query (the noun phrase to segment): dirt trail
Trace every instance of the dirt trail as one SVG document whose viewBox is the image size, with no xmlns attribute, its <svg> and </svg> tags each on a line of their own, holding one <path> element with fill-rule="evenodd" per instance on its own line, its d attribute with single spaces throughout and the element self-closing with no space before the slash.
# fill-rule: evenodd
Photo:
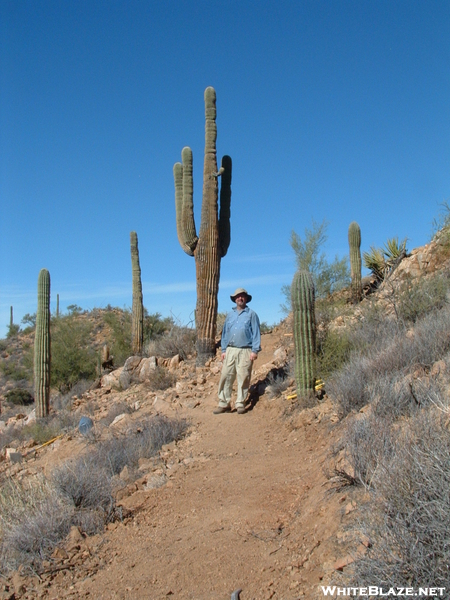
<svg viewBox="0 0 450 600">
<path fill-rule="evenodd" d="M 241 587 L 241 600 L 293 600 L 297 598 L 323 598 L 320 586 L 329 584 L 335 560 L 344 552 L 339 546 L 336 537 L 348 498 L 343 494 L 329 494 L 323 469 L 327 462 L 327 454 L 335 432 L 332 407 L 326 400 L 316 407 L 287 418 L 283 414 L 285 399 L 269 400 L 263 396 L 246 414 L 228 413 L 215 416 L 217 373 L 208 392 L 195 409 L 176 408 L 176 413 L 189 419 L 192 425 L 190 436 L 161 450 L 161 478 L 166 477 L 166 484 L 154 489 L 141 489 L 121 501 L 131 516 L 109 526 L 105 533 L 92 538 L 69 540 L 66 550 L 74 549 L 78 552 L 76 568 L 61 570 L 37 585 L 35 597 L 52 598 L 144 599 L 153 600 L 229 600 L 232 592 Z M 267 344 L 265 352 L 258 360 L 259 366 L 272 357 L 274 344 Z"/>
</svg>

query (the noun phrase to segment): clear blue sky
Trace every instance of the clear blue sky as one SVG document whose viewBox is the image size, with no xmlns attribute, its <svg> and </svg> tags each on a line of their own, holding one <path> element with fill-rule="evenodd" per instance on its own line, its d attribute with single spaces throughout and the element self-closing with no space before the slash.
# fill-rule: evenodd
<svg viewBox="0 0 450 600">
<path fill-rule="evenodd" d="M 228 296 L 240 285 L 253 294 L 252 306 L 267 323 L 280 321 L 281 286 L 291 281 L 296 266 L 289 240 L 292 228 L 301 235 L 312 219 L 329 221 L 328 257 L 347 254 L 347 225 L 355 219 L 361 226 L 363 251 L 394 236 L 407 237 L 409 250 L 428 242 L 439 204 L 450 197 L 450 6 L 449 0 L 257 0 L 102 0 L 0 0 L 0 336 L 5 335 L 11 304 L 18 324 L 25 313 L 35 313 L 39 269 L 48 268 L 52 282 L 52 310 L 58 293 L 62 310 L 72 303 L 87 309 L 106 305 L 131 306 L 131 266 L 129 234 L 134 229 L 138 234 L 145 306 L 149 311 L 174 316 L 186 324 L 195 309 L 195 261 L 181 251 L 176 234 L 172 167 L 187 144 L 194 153 L 194 200 L 197 230 L 200 222 L 204 137 L 204 89 L 211 84 L 217 90 L 217 158 L 229 153 L 233 160 L 230 249 L 222 262 L 218 310 L 225 311 L 232 306 Z"/>
</svg>

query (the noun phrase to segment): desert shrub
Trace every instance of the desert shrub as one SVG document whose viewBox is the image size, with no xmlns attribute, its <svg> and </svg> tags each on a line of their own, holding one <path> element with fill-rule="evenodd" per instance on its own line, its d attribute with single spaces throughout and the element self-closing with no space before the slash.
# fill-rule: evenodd
<svg viewBox="0 0 450 600">
<path fill-rule="evenodd" d="M 163 318 L 160 313 L 155 313 L 149 314 L 145 308 L 144 311 L 144 341 L 157 337 L 170 330 L 174 325 L 174 321 L 172 317 L 167 317 Z"/>
<path fill-rule="evenodd" d="M 21 440 L 32 440 L 38 444 L 43 444 L 53 439 L 62 433 L 62 428 L 60 420 L 51 416 L 49 416 L 24 426 L 17 433 L 18 438 Z"/>
<path fill-rule="evenodd" d="M 386 420 L 380 419 L 372 415 L 364 415 L 357 419 L 353 419 L 346 427 L 339 444 L 334 450 L 336 454 L 341 450 L 343 460 L 339 461 L 344 474 L 350 479 L 366 487 L 370 487 L 376 472 L 391 453 L 393 448 L 393 441 L 392 426 Z"/>
<path fill-rule="evenodd" d="M 326 379 L 334 372 L 343 366 L 349 359 L 352 348 L 351 340 L 346 330 L 327 329 L 317 336 L 317 373 L 320 378 Z"/>
<path fill-rule="evenodd" d="M 440 310 L 433 311 L 416 322 L 413 330 L 406 330 L 391 320 L 385 320 L 384 326 L 380 326 L 377 332 L 372 328 L 366 329 L 370 335 L 364 339 L 364 327 L 360 329 L 358 334 L 352 333 L 351 340 L 362 350 L 353 353 L 347 363 L 333 374 L 327 386 L 328 391 L 337 404 L 340 415 L 344 416 L 353 410 L 358 410 L 376 397 L 373 386 L 381 385 L 379 378 L 390 377 L 389 387 L 393 385 L 392 394 L 395 395 L 395 380 L 411 372 L 418 366 L 428 368 L 435 362 L 444 357 L 450 348 L 450 309 L 446 306 Z M 410 395 L 406 388 L 398 388 L 404 399 Z"/>
<path fill-rule="evenodd" d="M 426 366 L 430 366 L 436 361 L 444 357 L 446 353 L 450 350 L 450 307 L 445 306 L 442 310 L 433 311 L 417 322 L 414 328 L 412 338 L 414 349 L 414 357 L 416 362 Z"/>
<path fill-rule="evenodd" d="M 27 369 L 17 360 L 11 358 L 8 360 L 4 360 L 0 362 L 0 369 L 2 374 L 5 378 L 10 379 L 17 382 L 30 380 L 31 374 L 29 370 Z"/>
<path fill-rule="evenodd" d="M 93 379 L 96 373 L 96 355 L 91 343 L 92 324 L 86 320 L 77 318 L 74 313 L 68 316 L 60 317 L 52 322 L 51 341 L 52 360 L 51 365 L 51 383 L 62 392 L 70 390 L 77 381 Z"/>
<path fill-rule="evenodd" d="M 58 412 L 64 410 L 70 410 L 73 402 L 74 397 L 80 398 L 91 386 L 93 382 L 83 379 L 81 379 L 75 383 L 72 387 L 69 392 L 60 392 L 51 398 L 51 405 L 52 409 Z"/>
<path fill-rule="evenodd" d="M 98 467 L 106 470 L 110 477 L 119 474 L 126 465 L 132 469 L 136 468 L 140 458 L 148 458 L 155 455 L 163 445 L 181 437 L 187 429 L 187 422 L 183 419 L 170 419 L 165 417 L 157 416 L 133 424 L 124 437 L 112 437 L 97 444 L 91 452 L 92 459 Z"/>
<path fill-rule="evenodd" d="M 36 313 L 30 314 L 31 313 L 26 313 L 23 318 L 22 317 L 21 323 L 29 326 L 32 328 L 34 328 L 36 324 Z"/>
<path fill-rule="evenodd" d="M 49 558 L 54 548 L 68 533 L 72 525 L 79 525 L 88 535 L 100 531 L 108 521 L 116 518 L 117 514 L 114 498 L 115 482 L 114 478 L 127 465 L 132 469 L 137 467 L 140 458 L 148 458 L 156 454 L 163 445 L 181 437 L 186 432 L 188 425 L 185 420 L 154 417 L 135 424 L 124 436 L 105 440 L 91 447 L 89 453 L 70 460 L 55 469 L 48 481 L 42 477 L 23 482 L 8 480 L 0 487 L 0 572 L 6 573 L 17 568 L 20 564 L 34 571 L 39 571 L 42 560 Z"/>
<path fill-rule="evenodd" d="M 291 232 L 290 244 L 294 252 L 297 269 L 309 271 L 314 281 L 316 298 L 324 298 L 335 292 L 347 287 L 351 281 L 347 255 L 341 258 L 336 256 L 332 263 L 328 262 L 325 254 L 322 250 L 327 238 L 326 230 L 329 224 L 324 220 L 320 223 L 313 220 L 311 229 L 305 228 L 303 240 L 295 231 Z M 290 285 L 283 285 L 282 292 L 285 297 L 285 303 L 281 307 L 284 313 L 289 313 L 291 309 Z"/>
<path fill-rule="evenodd" d="M 18 387 L 8 391 L 5 395 L 5 400 L 10 403 L 17 405 L 29 405 L 34 403 L 34 399 L 31 393 L 27 390 L 23 388 Z"/>
<path fill-rule="evenodd" d="M 432 240 L 436 241 L 441 246 L 447 251 L 450 247 L 450 206 L 448 202 L 444 201 L 441 205 L 440 211 L 437 217 L 433 220 L 432 227 Z"/>
<path fill-rule="evenodd" d="M 174 386 L 176 382 L 176 375 L 165 368 L 161 366 L 157 366 L 151 373 L 145 383 L 146 387 L 152 391 L 164 390 Z"/>
<path fill-rule="evenodd" d="M 368 401 L 367 387 L 371 377 L 371 366 L 370 361 L 367 357 L 359 355 L 355 355 L 337 371 L 332 376 L 327 384 L 327 390 L 337 408 L 339 416 L 343 417 L 353 411 L 357 411 L 365 405 Z"/>
<path fill-rule="evenodd" d="M 405 282 L 400 289 L 397 310 L 399 318 L 408 322 L 415 322 L 422 317 L 433 310 L 442 308 L 448 303 L 447 296 L 450 285 L 449 279 L 441 274 Z"/>
<path fill-rule="evenodd" d="M 446 425 L 446 417 L 442 412 L 434 410 L 421 410 L 407 422 L 396 437 L 393 450 L 385 456 L 373 478 L 374 491 L 366 508 L 364 521 L 359 523 L 359 529 L 370 537 L 372 545 L 368 552 L 354 564 L 351 584 L 364 585 L 369 581 L 377 581 L 377 585 L 385 587 L 399 586 L 418 587 L 430 582 L 435 586 L 444 587 L 448 584 L 450 573 L 450 545 L 448 535 L 448 522 L 450 515 L 450 439 Z"/>
<path fill-rule="evenodd" d="M 87 454 L 67 462 L 53 471 L 51 477 L 52 483 L 61 495 L 72 502 L 76 512 L 86 515 L 87 511 L 94 511 L 95 515 L 90 521 L 90 530 L 86 533 L 95 533 L 92 529 L 92 523 L 101 524 L 101 527 L 110 520 L 114 510 L 113 490 L 111 477 L 105 464 L 99 464 L 96 455 Z"/>
<path fill-rule="evenodd" d="M 104 313 L 104 322 L 111 328 L 111 336 L 107 339 L 107 343 L 110 349 L 110 353 L 114 358 L 114 364 L 117 366 L 122 366 L 128 357 L 132 355 L 131 332 L 131 314 L 130 310 L 124 309 L 112 309 Z"/>
<path fill-rule="evenodd" d="M 20 326 L 17 324 L 13 324 L 13 323 L 8 325 L 7 338 L 10 339 L 16 337 L 20 331 Z"/>
<path fill-rule="evenodd" d="M 73 506 L 57 492 L 50 482 L 42 477 L 37 477 L 29 480 L 20 481 L 9 479 L 5 481 L 0 489 L 0 570 L 3 574 L 16 569 L 22 564 L 26 569 L 37 570 L 44 559 L 48 559 L 55 546 L 67 535 L 70 529 Z"/>
<path fill-rule="evenodd" d="M 148 356 L 156 356 L 166 358 L 170 358 L 178 354 L 184 360 L 194 353 L 195 349 L 196 334 L 194 330 L 188 327 L 174 325 L 169 331 L 164 334 L 157 336 L 148 342 L 145 347 L 145 351 Z"/>
</svg>

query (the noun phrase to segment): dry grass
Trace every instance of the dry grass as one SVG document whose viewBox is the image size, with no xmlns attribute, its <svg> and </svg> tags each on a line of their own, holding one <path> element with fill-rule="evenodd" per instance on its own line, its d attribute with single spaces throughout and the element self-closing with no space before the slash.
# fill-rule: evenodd
<svg viewBox="0 0 450 600">
<path fill-rule="evenodd" d="M 134 424 L 124 436 L 111 438 L 90 446 L 87 453 L 68 461 L 53 471 L 49 480 L 42 478 L 34 478 L 25 483 L 9 480 L 0 487 L 0 573 L 6 573 L 17 568 L 21 564 L 28 570 L 39 571 L 42 560 L 49 558 L 53 549 L 68 533 L 72 525 L 79 525 L 88 535 L 102 530 L 105 524 L 118 516 L 114 497 L 117 476 L 126 465 L 132 472 L 137 469 L 139 458 L 148 458 L 156 454 L 163 445 L 181 437 L 187 431 L 188 423 L 184 420 L 155 417 Z"/>
</svg>

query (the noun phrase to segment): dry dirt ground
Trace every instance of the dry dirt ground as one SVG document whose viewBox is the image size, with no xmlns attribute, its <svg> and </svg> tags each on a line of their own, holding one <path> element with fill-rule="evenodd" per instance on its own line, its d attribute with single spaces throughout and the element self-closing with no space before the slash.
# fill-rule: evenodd
<svg viewBox="0 0 450 600">
<path fill-rule="evenodd" d="M 124 509 L 124 520 L 110 524 L 103 534 L 85 538 L 74 529 L 62 548 L 58 549 L 41 577 L 29 578 L 17 573 L 3 585 L 1 598 L 69 598 L 175 600 L 229 600 L 234 590 L 241 589 L 240 600 L 293 600 L 297 598 L 324 598 L 321 586 L 331 584 L 336 564 L 351 551 L 341 533 L 355 504 L 352 491 L 331 492 L 326 472 L 330 464 L 329 451 L 340 430 L 330 402 L 326 398 L 313 408 L 301 411 L 292 409 L 292 402 L 285 397 L 270 400 L 263 393 L 244 415 L 233 413 L 213 415 L 219 374 L 208 371 L 206 381 L 187 403 L 180 394 L 169 402 L 146 400 L 137 388 L 128 389 L 128 401 L 140 399 L 141 407 L 136 413 L 155 410 L 188 418 L 191 425 L 189 433 L 182 441 L 165 446 L 139 483 L 128 485 L 120 501 Z M 80 448 L 81 441 L 76 436 L 39 452 L 34 462 L 20 468 L 47 468 Z M 263 350 L 256 363 L 256 374 L 265 370 L 260 368 L 273 360 L 274 350 L 287 343 L 284 329 L 263 336 Z M 199 378 L 194 366 L 190 378 Z M 104 402 L 111 402 L 110 394 L 104 396 Z M 152 487 L 156 480 L 162 485 Z"/>
</svg>

